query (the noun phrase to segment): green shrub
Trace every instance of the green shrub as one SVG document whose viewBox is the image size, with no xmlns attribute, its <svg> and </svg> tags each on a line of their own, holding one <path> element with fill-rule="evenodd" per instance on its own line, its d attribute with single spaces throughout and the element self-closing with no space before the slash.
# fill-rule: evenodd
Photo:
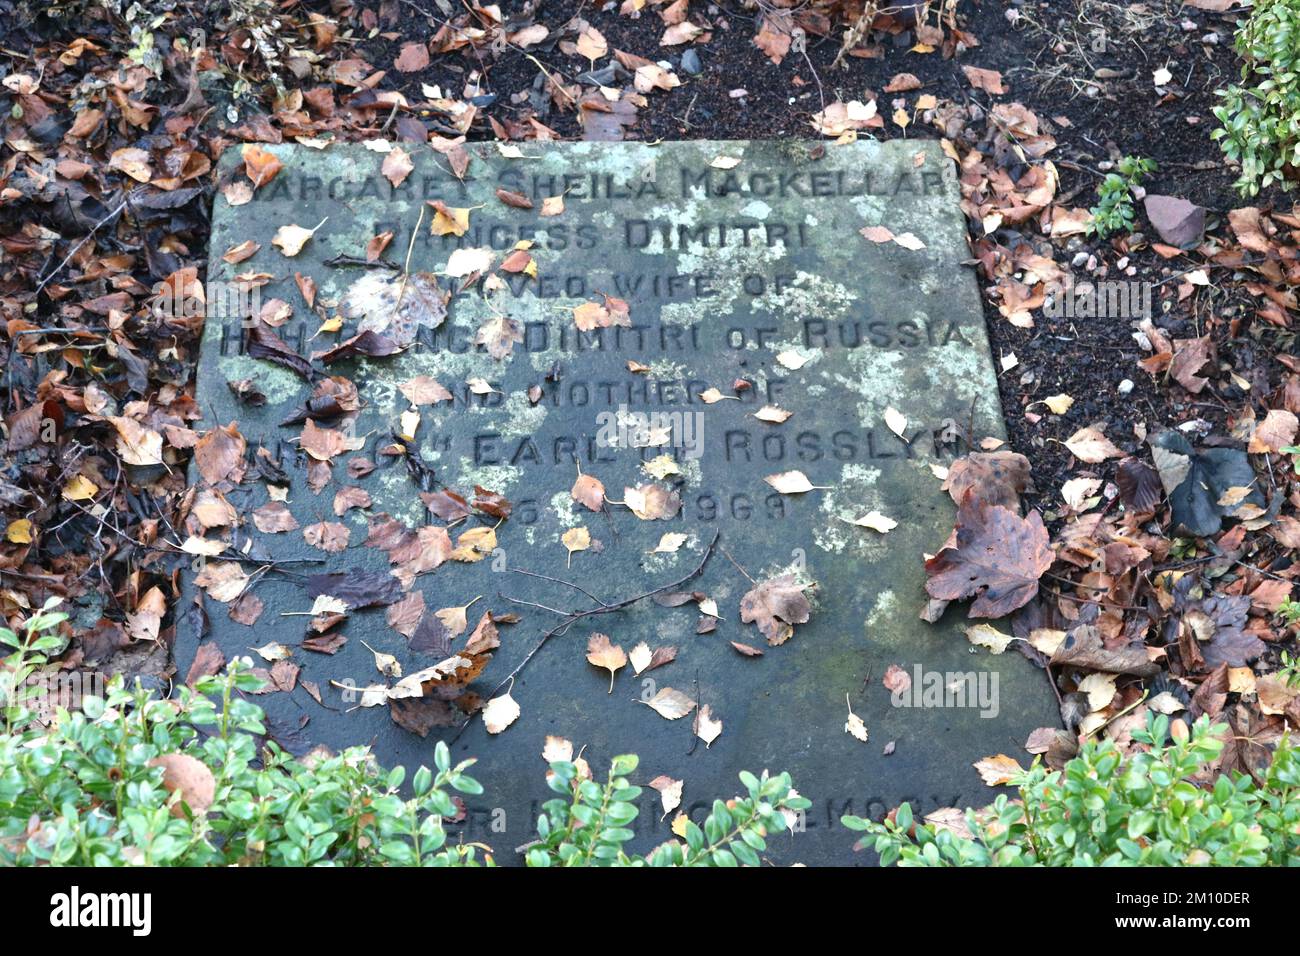
<svg viewBox="0 0 1300 956">
<path fill-rule="evenodd" d="M 54 629 L 66 618 L 48 606 L 29 621 L 22 636 L 0 627 L 0 641 L 13 651 L 0 664 L 0 711 L 5 719 L 0 744 L 0 865 L 206 865 L 473 866 L 493 863 L 490 848 L 479 844 L 449 845 L 443 822 L 459 815 L 452 793 L 481 794 L 482 787 L 466 773 L 472 759 L 452 766 L 448 747 L 440 742 L 433 753 L 436 773 L 422 767 L 414 774 L 407 796 L 401 792 L 405 770 L 382 770 L 366 747 L 352 747 L 337 755 L 315 753 L 296 759 L 272 743 L 257 745 L 265 730 L 262 710 L 236 692 L 256 691 L 262 683 L 245 661 L 233 660 L 222 675 L 205 678 L 173 699 L 159 699 L 114 677 L 103 698 L 86 696 L 78 713 L 59 709 L 48 729 L 35 722 L 28 679 L 64 646 Z M 637 809 L 629 803 L 641 792 L 624 778 L 638 763 L 635 756 L 616 757 L 604 788 L 583 777 L 576 763 L 552 762 L 551 787 L 573 798 L 549 802 L 540 823 L 542 837 L 526 854 L 529 865 L 727 865 L 757 863 L 765 831 L 785 826 L 782 814 L 809 806 L 791 790 L 788 776 L 742 776 L 749 796 L 715 805 L 703 829 L 688 823 L 684 843 L 661 847 L 648 857 L 629 858 L 622 849 Z M 174 776 L 165 785 L 165 766 Z"/>
<path fill-rule="evenodd" d="M 883 863 L 907 866 L 1300 865 L 1300 756 L 1288 738 L 1279 743 L 1263 787 L 1245 775 L 1221 776 L 1210 790 L 1197 787 L 1189 778 L 1221 752 L 1226 725 L 1211 726 L 1206 716 L 1197 721 L 1189 738 L 1164 746 L 1170 721 L 1161 715 L 1133 737 L 1151 749 L 1125 758 L 1112 742 L 1088 742 L 1062 771 L 1048 771 L 1037 762 L 1012 782 L 1019 790 L 1018 802 L 1001 795 L 986 812 L 965 811 L 970 838 L 915 820 L 908 804 L 899 808 L 894 819 L 879 824 L 852 815 L 842 818 L 846 827 L 865 833 L 857 847 L 874 847 Z"/>
<path fill-rule="evenodd" d="M 254 734 L 264 734 L 262 710 L 234 693 L 258 689 L 262 682 L 237 660 L 222 675 L 198 681 L 197 694 L 183 688 L 178 700 L 157 699 L 142 689 L 126 690 L 120 677 L 110 682 L 104 698 L 86 696 L 78 713 L 60 709 L 49 729 L 34 723 L 24 682 L 62 642 L 52 632 L 65 617 L 46 608 L 27 623 L 24 637 L 0 628 L 0 642 L 13 649 L 0 668 L 0 704 L 4 706 L 5 732 L 0 739 L 0 864 L 125 865 L 333 864 L 472 865 L 479 861 L 479 847 L 447 847 L 442 820 L 457 813 L 448 789 L 473 794 L 482 790 L 464 771 L 472 760 L 452 767 L 445 746 L 435 752 L 436 775 L 423 767 L 414 775 L 410 799 L 398 795 L 405 771 L 382 772 L 364 747 L 297 760 L 271 744 L 259 753 Z M 180 774 L 179 785 L 164 786 L 164 766 L 170 761 Z M 193 813 L 190 804 L 211 800 L 206 813 Z"/>
<path fill-rule="evenodd" d="M 552 761 L 548 785 L 563 797 L 546 802 L 538 824 L 539 841 L 527 851 L 528 866 L 716 866 L 759 865 L 767 833 L 782 831 L 787 826 L 783 811 L 794 813 L 811 805 L 794 791 L 788 774 L 755 776 L 745 771 L 739 776 L 748 794 L 726 803 L 716 799 L 702 828 L 689 820 L 684 823 L 684 842 L 670 840 L 647 855 L 629 857 L 622 847 L 634 834 L 628 827 L 639 815 L 634 803 L 642 789 L 629 783 L 626 776 L 635 771 L 639 759 L 634 755 L 615 756 L 603 786 L 586 777 L 573 761 Z"/>
<path fill-rule="evenodd" d="M 184 689 L 178 700 L 159 699 L 140 689 L 130 691 L 115 677 L 104 698 L 85 697 L 80 712 L 60 711 L 50 729 L 27 723 L 32 715 L 18 703 L 5 708 L 10 730 L 0 740 L 0 864 L 115 865 L 476 865 L 481 859 L 480 846 L 448 846 L 442 820 L 458 813 L 449 790 L 478 794 L 480 786 L 464 772 L 472 760 L 451 767 L 448 748 L 440 744 L 435 753 L 436 775 L 423 767 L 413 776 L 410 798 L 399 795 L 404 770 L 381 771 L 365 747 L 351 748 L 337 755 L 311 755 L 300 761 L 269 743 L 260 753 L 254 735 L 264 733 L 261 710 L 233 692 L 255 690 L 263 682 L 234 661 L 224 675 L 199 681 L 197 694 Z M 164 787 L 164 763 L 180 758 L 180 786 Z M 190 802 L 207 802 L 207 812 L 192 812 Z M 0 632 L 0 639 L 14 647 L 12 632 Z M 5 665 L 26 653 L 20 649 Z"/>
<path fill-rule="evenodd" d="M 1300 477 L 1300 446 L 1291 445 L 1293 446 L 1285 446 L 1280 449 L 1281 453 L 1291 456 L 1292 466 L 1296 475 Z"/>
<path fill-rule="evenodd" d="M 1125 156 L 1116 164 L 1116 171 L 1106 175 L 1098 189 L 1099 203 L 1089 211 L 1093 218 L 1089 228 L 1092 233 L 1103 238 L 1117 232 L 1131 233 L 1134 225 L 1135 211 L 1133 201 L 1134 192 L 1140 185 L 1145 176 L 1156 169 L 1156 162 L 1142 157 Z"/>
<path fill-rule="evenodd" d="M 1255 196 L 1261 188 L 1277 183 L 1289 190 L 1288 178 L 1300 165 L 1300 0 L 1257 0 L 1250 16 L 1239 26 L 1234 46 L 1242 60 L 1241 82 L 1217 93 L 1221 103 L 1212 110 L 1223 126 L 1211 133 L 1227 157 L 1242 166 L 1236 186 L 1243 195 Z"/>
</svg>

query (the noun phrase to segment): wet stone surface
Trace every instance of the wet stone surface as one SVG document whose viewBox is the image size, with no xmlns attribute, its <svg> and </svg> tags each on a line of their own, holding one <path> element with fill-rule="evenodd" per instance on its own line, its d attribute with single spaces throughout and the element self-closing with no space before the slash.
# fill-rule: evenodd
<svg viewBox="0 0 1300 956">
<path fill-rule="evenodd" d="M 359 146 L 324 150 L 273 145 L 284 169 L 243 206 L 216 197 L 209 280 L 267 272 L 262 296 L 294 307 L 276 334 L 303 355 L 324 351 L 358 330 L 353 318 L 337 333 L 315 334 L 355 282 L 392 274 L 327 260 L 361 256 L 373 235 L 394 232 L 386 257 L 417 272 L 445 273 L 455 249 L 491 249 L 495 276 L 452 298 L 446 320 L 396 355 L 313 365 L 356 382 L 363 407 L 350 426 L 359 448 L 335 456 L 329 483 L 314 493 L 300 424 L 279 424 L 312 394 L 309 381 L 276 363 L 252 357 L 239 318 L 209 318 L 200 365 L 199 404 L 222 426 L 236 420 L 252 454 L 260 443 L 281 462 L 297 530 L 263 535 L 249 518 L 272 494 L 253 470 L 223 491 L 243 522 L 233 537 L 280 563 L 251 584 L 264 609 L 252 627 L 232 621 L 228 606 L 206 595 L 207 635 L 229 657 L 275 641 L 292 647 L 298 685 L 257 698 L 287 749 L 369 743 L 384 764 L 431 764 L 434 742 L 454 730 L 433 725 L 423 737 L 397 724 L 386 705 L 362 708 L 344 686 L 383 684 L 370 649 L 395 657 L 406 675 L 438 662 L 388 624 L 384 607 L 352 611 L 341 631 L 348 641 L 332 655 L 301 648 L 312 600 L 306 578 L 325 572 L 390 574 L 389 554 L 364 542 L 382 513 L 415 528 L 446 525 L 426 510 L 419 479 L 402 458 L 385 454 L 411 405 L 399 386 L 423 375 L 446 387 L 452 400 L 422 405 L 412 448 L 434 472 L 422 490 L 452 489 L 471 499 L 476 485 L 505 495 L 514 508 L 505 522 L 478 512 L 449 529 L 451 542 L 472 528 L 495 527 L 495 551 L 478 562 L 452 561 L 405 581 L 431 612 L 477 600 L 450 653 L 461 650 L 484 610 L 522 618 L 499 628 L 501 647 L 468 689 L 486 697 L 559 618 L 550 611 L 593 607 L 580 592 L 519 570 L 567 579 L 609 604 L 679 579 L 697 566 L 716 531 L 720 547 L 687 587 L 715 600 L 720 618 L 710 633 L 697 634 L 698 603 L 665 608 L 647 599 L 618 614 L 590 616 L 550 640 L 513 683 L 522 716 L 497 737 L 477 717 L 452 747 L 457 757 L 474 756 L 486 795 L 469 800 L 462 838 L 492 845 L 502 863 L 531 838 L 545 789 L 542 750 L 547 734 L 570 738 L 602 777 L 614 753 L 639 752 L 638 784 L 662 774 L 685 780 L 683 809 L 701 820 L 713 798 L 735 795 L 739 770 L 788 770 L 813 805 L 797 832 L 769 840 L 773 862 L 854 863 L 841 813 L 879 815 L 906 798 L 920 811 L 988 801 L 971 762 L 1016 747 L 1032 728 L 1055 723 L 1048 681 L 1016 653 L 972 652 L 958 607 L 935 626 L 921 622 L 924 553 L 938 550 L 952 526 L 953 506 L 929 467 L 959 452 L 945 441 L 955 420 L 978 436 L 1002 434 L 995 378 L 968 253 L 952 165 L 935 143 L 862 143 L 823 150 L 803 143 L 527 144 L 520 159 L 476 143 L 464 183 L 431 150 L 412 157 L 415 169 L 397 189 L 380 173 L 384 155 Z M 777 647 L 739 617 L 739 603 L 751 583 L 785 572 L 810 585 L 811 619 Z M 967 706 L 897 706 L 880 680 L 892 664 L 914 676 L 975 674 Z M 642 521 L 621 503 L 593 513 L 568 494 L 580 470 L 602 481 L 610 500 L 627 501 L 625 489 L 655 482 L 681 499 L 673 518 Z M 676 661 L 638 676 L 627 665 L 614 680 L 586 661 L 587 639 L 599 631 L 623 647 L 675 645 Z M 692 716 L 670 722 L 639 702 L 667 686 L 707 704 L 724 728 L 712 745 L 692 744 Z M 627 301 L 629 324 L 579 332 L 573 309 L 608 296 Z M 501 360 L 473 342 L 481 324 L 502 313 L 518 324 L 519 338 Z M 636 845 L 645 850 L 671 835 L 654 790 L 646 789 Z M 471 210 L 465 236 L 431 236 L 432 200 Z M 288 259 L 270 242 L 280 226 L 325 221 L 299 255 Z M 346 549 L 330 554 L 306 543 L 302 530 L 323 521 L 346 527 Z M 668 445 L 628 448 L 627 414 L 669 430 Z M 201 642 L 195 613 L 182 614 L 177 665 L 185 675 Z M 798 469 L 820 490 L 780 495 L 764 477 Z M 519 242 L 531 241 L 537 276 L 497 270 Z M 335 516 L 333 499 L 347 485 L 366 489 L 372 505 Z M 923 248 L 867 241 L 858 230 L 874 225 L 918 238 Z M 849 523 L 874 509 L 899 522 L 887 535 Z M 248 379 L 267 397 L 264 406 L 242 404 L 227 383 Z M 846 696 L 871 733 L 866 744 L 845 732 Z M 229 266 L 221 255 L 250 238 L 262 247 L 252 258 Z M 644 463 L 667 453 L 680 471 L 656 482 Z M 561 536 L 583 526 L 593 546 L 569 557 Z M 307 309 L 294 273 L 314 280 L 319 315 Z M 675 553 L 651 553 L 667 531 L 687 536 Z M 905 442 L 884 423 L 889 406 L 906 416 Z M 779 425 L 753 417 L 766 404 L 793 413 Z M 353 480 L 346 463 L 362 455 L 377 469 Z M 532 210 L 503 204 L 498 188 L 529 197 Z M 563 194 L 564 212 L 542 217 L 543 199 Z M 244 177 L 238 155 L 226 155 L 225 178 Z M 764 649 L 761 658 L 738 654 L 731 640 Z M 739 400 L 702 401 L 710 387 Z M 476 395 L 470 380 L 483 379 L 493 391 Z"/>
</svg>

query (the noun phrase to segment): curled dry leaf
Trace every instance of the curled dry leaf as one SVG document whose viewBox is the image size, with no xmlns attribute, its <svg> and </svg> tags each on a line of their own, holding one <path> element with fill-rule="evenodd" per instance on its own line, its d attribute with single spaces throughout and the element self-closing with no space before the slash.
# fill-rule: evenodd
<svg viewBox="0 0 1300 956">
<path fill-rule="evenodd" d="M 182 804 L 196 817 L 203 816 L 211 805 L 215 797 L 216 781 L 211 771 L 203 762 L 192 756 L 180 753 L 168 753 L 149 760 L 149 766 L 163 768 L 163 787 L 177 799 L 170 811 L 173 817 L 185 819 L 187 815 Z"/>
<path fill-rule="evenodd" d="M 655 669 L 670 663 L 675 660 L 677 649 L 672 645 L 664 645 L 651 650 L 646 642 L 642 641 L 635 646 L 628 656 L 636 674 Z"/>
<path fill-rule="evenodd" d="M 663 816 L 664 818 L 681 804 L 684 781 L 679 779 L 676 780 L 665 775 L 660 775 L 649 782 L 649 786 L 659 791 L 662 806 L 664 811 Z"/>
<path fill-rule="evenodd" d="M 598 512 L 602 510 L 605 498 L 605 489 L 603 483 L 590 474 L 579 474 L 571 490 L 572 499 L 582 504 L 591 511 Z"/>
<path fill-rule="evenodd" d="M 628 656 L 619 645 L 613 644 L 608 635 L 600 633 L 593 633 L 589 639 L 586 658 L 594 666 L 607 669 L 610 674 L 610 682 L 609 693 L 612 693 L 616 672 L 628 662 Z"/>
<path fill-rule="evenodd" d="M 765 405 L 752 415 L 754 417 L 765 422 L 776 424 L 782 423 L 789 419 L 793 414 L 793 412 L 770 405 Z"/>
<path fill-rule="evenodd" d="M 797 469 L 764 477 L 764 481 L 783 494 L 800 494 L 815 490 L 826 490 L 832 486 L 814 486 L 805 474 Z"/>
<path fill-rule="evenodd" d="M 502 360 L 511 354 L 514 344 L 523 341 L 523 331 L 519 322 L 505 315 L 495 315 L 485 320 L 478 330 L 474 339 L 475 345 L 482 345 L 494 360 Z"/>
<path fill-rule="evenodd" d="M 884 419 L 887 426 L 890 430 L 900 438 L 906 440 L 907 417 L 891 406 L 885 409 L 884 414 Z"/>
<path fill-rule="evenodd" d="M 885 688 L 895 695 L 907 693 L 912 684 L 911 677 L 905 669 L 892 663 L 886 670 L 882 683 Z"/>
<path fill-rule="evenodd" d="M 440 609 L 434 612 L 436 617 L 446 629 L 450 638 L 455 638 L 465 631 L 467 627 L 467 609 L 479 600 L 481 596 L 475 598 L 466 605 Z"/>
<path fill-rule="evenodd" d="M 282 168 L 282 163 L 274 154 L 255 143 L 247 143 L 241 149 L 241 157 L 244 161 L 245 173 L 252 184 L 254 190 L 270 182 Z"/>
<path fill-rule="evenodd" d="M 399 389 L 402 393 L 413 406 L 419 406 L 433 404 L 443 401 L 451 402 L 454 398 L 449 390 L 427 375 L 420 375 L 399 384 Z"/>
<path fill-rule="evenodd" d="M 271 241 L 272 245 L 276 246 L 285 257 L 293 257 L 298 255 L 306 244 L 327 220 L 323 220 L 316 227 L 309 229 L 293 224 L 281 226 L 277 231 Z"/>
<path fill-rule="evenodd" d="M 488 733 L 495 735 L 500 733 L 510 726 L 520 715 L 521 709 L 508 690 L 506 693 L 489 701 L 482 711 L 483 720 Z"/>
<path fill-rule="evenodd" d="M 237 265 L 247 259 L 251 259 L 261 247 L 260 243 L 254 242 L 250 239 L 244 239 L 244 241 L 228 248 L 221 256 L 222 261 L 231 265 Z"/>
<path fill-rule="evenodd" d="M 853 520 L 852 524 L 870 529 L 882 533 L 888 533 L 897 527 L 897 522 L 873 509 L 865 515 Z"/>
<path fill-rule="evenodd" d="M 384 652 L 377 651 L 363 641 L 362 644 L 372 653 L 376 670 L 383 676 L 400 679 L 402 675 L 402 669 L 400 663 L 395 656 Z"/>
<path fill-rule="evenodd" d="M 258 654 L 261 658 L 269 663 L 290 659 L 292 656 L 292 648 L 284 644 L 275 642 L 271 642 L 261 647 L 253 648 L 254 652 Z"/>
<path fill-rule="evenodd" d="M 640 520 L 666 520 L 675 516 L 681 508 L 680 495 L 658 484 L 648 483 L 633 488 L 624 487 L 624 503 Z"/>
<path fill-rule="evenodd" d="M 755 623 L 770 645 L 780 645 L 792 636 L 795 625 L 805 623 L 810 619 L 811 606 L 803 591 L 808 587 L 797 582 L 794 574 L 785 574 L 759 583 L 742 597 L 740 607 L 742 623 Z"/>
<path fill-rule="evenodd" d="M 875 99 L 868 99 L 865 103 L 858 100 L 852 100 L 848 102 L 838 101 L 828 104 L 811 118 L 811 124 L 822 135 L 838 137 L 854 131 L 883 125 L 883 120 L 878 115 Z"/>
<path fill-rule="evenodd" d="M 506 497 L 497 492 L 482 487 L 476 484 L 474 489 L 475 496 L 472 503 L 474 509 L 497 519 L 505 519 L 509 518 L 513 505 Z"/>
<path fill-rule="evenodd" d="M 723 729 L 723 722 L 713 716 L 709 705 L 704 705 L 699 708 L 694 719 L 693 731 L 697 737 L 705 742 L 706 748 L 720 735 Z"/>
<path fill-rule="evenodd" d="M 994 654 L 1000 654 L 1004 652 L 1014 638 L 1010 635 L 1005 634 L 989 624 L 980 624 L 965 628 L 967 639 L 974 645 L 985 647 Z"/>
<path fill-rule="evenodd" d="M 667 532 L 662 535 L 658 545 L 649 553 L 664 554 L 669 554 L 676 553 L 688 539 L 688 534 L 677 532 Z"/>
<path fill-rule="evenodd" d="M 1300 421 L 1293 412 L 1282 409 L 1272 409 L 1255 427 L 1247 450 L 1251 453 L 1276 453 L 1285 447 L 1294 445 L 1297 431 L 1300 427 Z"/>
<path fill-rule="evenodd" d="M 574 756 L 574 746 L 570 740 L 554 735 L 547 735 L 541 757 L 548 763 L 560 761 L 571 762 Z"/>
<path fill-rule="evenodd" d="M 646 63 L 636 68 L 634 76 L 634 86 L 639 93 L 649 93 L 654 89 L 669 91 L 681 85 L 681 80 L 676 74 L 654 63 Z"/>
<path fill-rule="evenodd" d="M 494 528 L 486 527 L 472 528 L 458 537 L 456 547 L 449 553 L 452 560 L 468 563 L 472 563 L 480 561 L 495 550 L 497 546 L 497 540 Z"/>
<path fill-rule="evenodd" d="M 346 525 L 335 522 L 327 522 L 323 521 L 303 528 L 303 533 L 305 541 L 308 545 L 329 553 L 340 553 L 348 547 L 350 536 L 350 530 Z"/>
<path fill-rule="evenodd" d="M 249 577 L 238 562 L 229 562 L 207 561 L 195 579 L 195 584 L 204 590 L 212 599 L 222 603 L 229 603 L 237 599 L 243 592 L 249 581 Z"/>
<path fill-rule="evenodd" d="M 591 537 L 587 527 L 579 526 L 570 529 L 561 536 L 561 542 L 568 551 L 568 558 L 566 562 L 566 567 L 571 565 L 572 553 L 587 550 L 591 545 Z"/>
<path fill-rule="evenodd" d="M 994 95 L 1000 95 L 1006 92 L 1001 73 L 995 70 L 985 69 L 963 64 L 962 69 L 972 87 Z"/>
<path fill-rule="evenodd" d="M 255 510 L 253 514 L 253 521 L 258 530 L 265 534 L 278 533 L 296 530 L 300 525 L 289 509 L 282 501 L 271 501 Z"/>
<path fill-rule="evenodd" d="M 499 201 L 508 206 L 519 209 L 533 209 L 533 202 L 524 194 L 502 188 L 498 188 L 495 193 Z"/>
<path fill-rule="evenodd" d="M 387 155 L 382 163 L 381 172 L 395 188 L 401 185 L 415 168 L 408 153 L 400 147 L 394 147 Z"/>
<path fill-rule="evenodd" d="M 1100 711 L 1109 706 L 1115 696 L 1117 675 L 1108 673 L 1092 673 L 1083 678 L 1077 685 L 1078 692 L 1087 695 L 1090 710 L 1094 712 Z"/>
<path fill-rule="evenodd" d="M 1123 458 L 1125 453 L 1108 440 L 1101 431 L 1093 427 L 1086 427 L 1079 430 L 1063 443 L 1070 452 L 1081 461 L 1092 464 L 1100 463 L 1108 458 Z"/>
<path fill-rule="evenodd" d="M 1062 498 L 1073 511 L 1084 511 L 1092 497 L 1101 488 L 1101 480 L 1094 478 L 1078 477 L 1066 481 L 1060 491 Z"/>
<path fill-rule="evenodd" d="M 695 707 L 695 701 L 683 693 L 665 685 L 651 699 L 641 701 L 666 719 L 673 720 L 683 717 Z"/>
<path fill-rule="evenodd" d="M 660 40 L 660 46 L 672 46 L 690 42 L 704 32 L 702 28 L 687 20 L 668 26 Z"/>
<path fill-rule="evenodd" d="M 868 729 L 860 716 L 853 712 L 848 694 L 846 693 L 846 704 L 848 708 L 847 718 L 844 727 L 845 732 L 862 742 L 867 742 L 869 735 Z"/>
<path fill-rule="evenodd" d="M 1030 479 L 1030 463 L 1024 456 L 1014 452 L 1000 451 L 996 452 L 973 452 L 954 461 L 943 478 L 942 490 L 948 491 L 954 503 L 961 505 L 969 492 L 973 492 L 973 499 L 1013 509 L 1019 508 L 1021 494 L 1028 487 Z"/>
<path fill-rule="evenodd" d="M 786 350 L 777 354 L 776 359 L 779 365 L 791 370 L 798 370 L 808 363 L 808 359 L 798 352 L 793 350 Z"/>
<path fill-rule="evenodd" d="M 436 236 L 451 235 L 459 237 L 464 235 L 468 231 L 471 208 L 449 207 L 441 199 L 429 202 L 434 209 L 434 217 L 431 223 L 431 233 Z"/>
<path fill-rule="evenodd" d="M 1018 774 L 1024 771 L 1015 759 L 1004 754 L 999 755 L 984 758 L 973 765 L 986 785 L 990 787 L 1008 784 Z"/>
<path fill-rule="evenodd" d="M 205 530 L 220 527 L 234 527 L 239 521 L 239 514 L 221 493 L 212 489 L 203 489 L 197 495 L 191 508 L 190 514 Z"/>
<path fill-rule="evenodd" d="M 158 641 L 161 622 L 167 608 L 166 598 L 158 587 L 151 587 L 140 599 L 134 611 L 127 615 L 127 632 L 133 641 Z"/>
<path fill-rule="evenodd" d="M 99 492 L 99 488 L 83 474 L 79 474 L 66 483 L 62 490 L 62 497 L 70 501 L 84 501 L 94 499 Z"/>
<path fill-rule="evenodd" d="M 628 655 L 628 659 L 634 670 L 634 673 L 638 675 L 648 667 L 652 658 L 652 652 L 649 646 L 645 641 L 640 641 L 632 650 Z"/>
<path fill-rule="evenodd" d="M 162 464 L 162 435 L 129 417 L 111 417 L 107 419 L 113 424 L 117 432 L 116 449 L 124 464 L 137 466 Z"/>
<path fill-rule="evenodd" d="M 884 89 L 886 93 L 906 92 L 918 89 L 922 86 L 921 80 L 913 74 L 909 73 L 899 73 L 894 75 Z"/>
</svg>

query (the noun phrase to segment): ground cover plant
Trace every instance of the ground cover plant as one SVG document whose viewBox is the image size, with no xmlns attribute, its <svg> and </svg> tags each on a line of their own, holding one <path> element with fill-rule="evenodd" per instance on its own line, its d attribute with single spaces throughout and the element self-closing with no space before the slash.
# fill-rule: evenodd
<svg viewBox="0 0 1300 956">
<path fill-rule="evenodd" d="M 233 660 L 222 674 L 208 676 L 170 700 L 114 677 L 103 696 L 86 695 L 74 711 L 61 710 L 48 727 L 36 718 L 41 693 L 26 681 L 61 641 L 51 632 L 66 618 L 48 607 L 19 634 L 0 629 L 0 641 L 10 648 L 0 698 L 5 724 L 0 740 L 0 865 L 123 866 L 482 866 L 495 862 L 491 846 L 449 841 L 446 824 L 463 816 L 462 796 L 480 796 L 483 788 L 469 774 L 473 759 L 453 763 L 445 742 L 433 747 L 434 766 L 407 770 L 381 768 L 365 746 L 295 758 L 267 739 L 261 709 L 241 696 L 264 686 L 248 662 Z M 746 794 L 729 801 L 717 800 L 700 826 L 686 819 L 673 829 L 681 834 L 644 856 L 627 853 L 641 788 L 628 782 L 638 763 L 634 755 L 614 756 L 604 785 L 594 781 L 587 762 L 556 740 L 547 779 L 559 797 L 547 806 L 526 857 L 529 866 L 757 866 L 767 832 L 784 832 L 790 816 L 807 807 L 786 775 L 741 775 Z"/>
</svg>

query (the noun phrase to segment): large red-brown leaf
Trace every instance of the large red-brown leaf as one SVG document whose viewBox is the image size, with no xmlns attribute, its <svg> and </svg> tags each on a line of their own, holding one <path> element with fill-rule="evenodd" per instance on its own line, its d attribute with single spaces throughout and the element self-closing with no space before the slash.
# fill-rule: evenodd
<svg viewBox="0 0 1300 956">
<path fill-rule="evenodd" d="M 1037 593 L 1039 579 L 1051 566 L 1053 559 L 1049 536 L 1040 516 L 1034 511 L 1025 519 L 1009 508 L 977 502 L 969 492 L 959 512 L 954 545 L 947 546 L 925 564 L 928 577 L 926 588 L 931 597 L 943 600 L 955 600 L 976 596 L 969 612 L 970 617 L 1000 617 L 1028 603 Z"/>
<path fill-rule="evenodd" d="M 1019 507 L 1020 497 L 1030 483 L 1030 462 L 1023 456 L 1010 450 L 990 453 L 973 452 L 954 461 L 941 488 L 949 492 L 954 502 L 960 504 L 968 491 L 974 490 L 976 499 L 1010 508 Z"/>
<path fill-rule="evenodd" d="M 742 597 L 740 606 L 742 622 L 755 623 L 771 645 L 780 645 L 793 635 L 794 626 L 809 621 L 811 606 L 804 593 L 806 586 L 798 583 L 794 575 L 786 574 L 758 583 Z"/>
<path fill-rule="evenodd" d="M 246 441 L 237 428 L 237 423 L 233 422 L 228 425 L 212 428 L 195 444 L 194 459 L 203 480 L 210 484 L 216 484 L 224 479 L 236 484 L 241 480 L 245 469 L 244 460 Z"/>
</svg>

